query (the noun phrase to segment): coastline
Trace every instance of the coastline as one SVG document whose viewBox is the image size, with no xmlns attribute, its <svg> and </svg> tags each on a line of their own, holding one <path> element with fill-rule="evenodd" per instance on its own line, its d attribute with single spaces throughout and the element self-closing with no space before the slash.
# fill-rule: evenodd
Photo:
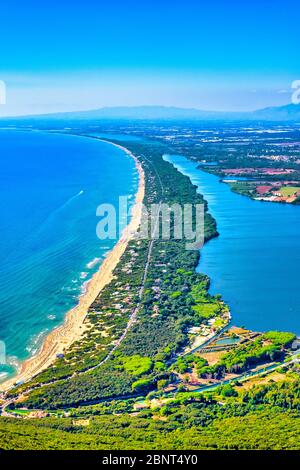
<svg viewBox="0 0 300 470">
<path fill-rule="evenodd" d="M 141 204 L 144 198 L 145 184 L 145 176 L 142 166 L 137 158 L 126 148 L 118 144 L 102 139 L 96 139 L 115 146 L 122 150 L 134 160 L 139 174 L 139 181 L 138 190 L 135 196 L 135 203 L 132 209 L 131 218 L 129 223 L 122 233 L 120 238 L 100 266 L 99 270 L 96 272 L 88 283 L 85 294 L 81 296 L 77 305 L 66 313 L 64 323 L 50 332 L 45 339 L 38 353 L 22 363 L 20 370 L 16 375 L 0 384 L 0 391 L 4 392 L 15 386 L 16 382 L 27 382 L 52 364 L 55 360 L 58 354 L 63 354 L 68 347 L 82 336 L 85 330 L 84 321 L 89 308 L 101 291 L 113 278 L 113 272 L 124 252 L 129 242 L 140 225 L 142 212 Z"/>
</svg>

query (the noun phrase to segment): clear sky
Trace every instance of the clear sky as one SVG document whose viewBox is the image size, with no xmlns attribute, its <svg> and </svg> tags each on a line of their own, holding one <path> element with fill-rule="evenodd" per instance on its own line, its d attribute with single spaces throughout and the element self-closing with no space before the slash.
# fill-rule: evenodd
<svg viewBox="0 0 300 470">
<path fill-rule="evenodd" d="M 0 115 L 27 114 L 57 111 L 88 109 L 106 106 L 156 104 L 218 110 L 247 110 L 272 105 L 290 103 L 291 82 L 300 78 L 300 43 L 299 24 L 300 2 L 292 0 L 222 0 L 159 0 L 97 0 L 24 1 L 4 0 L 1 4 L 0 45 L 0 80 L 5 81 L 7 89 L 7 105 L 0 105 Z"/>
</svg>

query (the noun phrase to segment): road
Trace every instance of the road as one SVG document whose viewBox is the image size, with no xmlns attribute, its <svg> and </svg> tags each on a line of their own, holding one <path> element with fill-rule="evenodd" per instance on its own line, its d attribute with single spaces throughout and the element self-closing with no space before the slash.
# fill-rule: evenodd
<svg viewBox="0 0 300 470">
<path fill-rule="evenodd" d="M 119 346 L 126 337 L 128 332 L 134 323 L 136 322 L 137 316 L 139 312 L 147 278 L 149 266 L 150 265 L 153 246 L 155 239 L 154 237 L 158 227 L 160 211 L 162 202 L 160 200 L 158 208 L 159 208 L 156 217 L 153 234 L 154 235 L 151 239 L 149 245 L 147 259 L 145 266 L 141 285 L 138 293 L 139 303 L 135 308 L 130 316 L 127 324 L 125 329 L 123 333 L 116 343 L 112 350 L 108 354 L 100 363 L 88 369 L 83 372 L 76 374 L 81 375 L 86 372 L 94 370 L 102 365 L 108 361 Z"/>
</svg>

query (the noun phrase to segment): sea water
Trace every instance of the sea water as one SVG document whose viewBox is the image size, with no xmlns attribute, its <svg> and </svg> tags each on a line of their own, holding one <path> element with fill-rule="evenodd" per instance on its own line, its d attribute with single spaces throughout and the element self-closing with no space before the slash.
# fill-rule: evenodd
<svg viewBox="0 0 300 470">
<path fill-rule="evenodd" d="M 34 131 L 0 130 L 0 211 L 1 217 L 0 264 L 0 341 L 5 342 L 7 365 L 0 367 L 0 382 L 6 372 L 11 373 L 22 360 L 36 353 L 48 332 L 63 322 L 66 312 L 76 304 L 86 288 L 88 282 L 117 240 L 99 240 L 96 235 L 96 227 L 99 220 L 96 216 L 96 208 L 101 204 L 106 203 L 118 208 L 119 196 L 129 196 L 129 204 L 133 204 L 138 185 L 138 175 L 133 159 L 122 150 L 110 144 L 84 137 Z"/>
<path fill-rule="evenodd" d="M 197 163 L 178 155 L 176 156 L 165 156 L 179 171 L 188 176 L 197 187 L 197 191 L 202 194 L 208 203 L 209 211 L 216 220 L 219 237 L 208 242 L 201 250 L 198 271 L 207 274 L 211 279 L 210 293 L 220 293 L 231 309 L 233 323 L 258 331 L 275 330 L 291 331 L 300 335 L 300 278 L 299 274 L 300 258 L 300 206 L 256 201 L 232 192 L 228 185 L 220 182 L 220 178 L 199 169 Z"/>
</svg>

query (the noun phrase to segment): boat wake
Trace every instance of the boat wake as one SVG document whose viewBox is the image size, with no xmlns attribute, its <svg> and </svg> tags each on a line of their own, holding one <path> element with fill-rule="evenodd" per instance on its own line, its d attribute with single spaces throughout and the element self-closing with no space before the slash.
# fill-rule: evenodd
<svg viewBox="0 0 300 470">
<path fill-rule="evenodd" d="M 84 193 L 84 190 L 80 190 L 79 192 L 72 196 L 64 203 L 52 213 L 52 214 L 61 210 L 67 206 L 75 199 L 80 196 Z"/>
</svg>

